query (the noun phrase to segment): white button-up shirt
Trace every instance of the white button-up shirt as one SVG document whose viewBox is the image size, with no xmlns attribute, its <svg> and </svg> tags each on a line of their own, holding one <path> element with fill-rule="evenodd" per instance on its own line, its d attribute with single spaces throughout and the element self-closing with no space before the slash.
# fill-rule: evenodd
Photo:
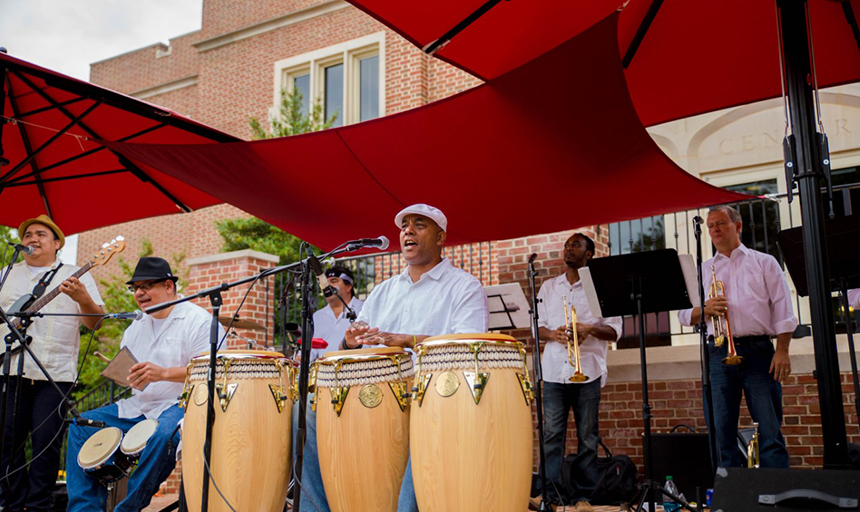
<svg viewBox="0 0 860 512">
<path fill-rule="evenodd" d="M 314 328 L 314 337 L 323 339 L 328 342 L 328 347 L 324 349 L 312 349 L 310 363 L 329 352 L 340 350 L 340 345 L 344 337 L 346 330 L 351 323 L 346 314 L 346 308 L 344 308 L 339 316 L 335 316 L 334 312 L 329 304 L 325 307 L 315 312 L 313 316 Z M 349 302 L 349 306 L 355 311 L 357 315 L 361 312 L 364 301 L 354 297 Z"/>
<path fill-rule="evenodd" d="M 856 310 L 860 308 L 860 288 L 855 288 L 857 289 L 852 289 L 848 290 L 847 294 L 850 307 Z"/>
<path fill-rule="evenodd" d="M 165 320 L 157 336 L 153 335 L 154 319 L 148 315 L 130 325 L 123 335 L 121 347 L 128 347 L 139 362 L 150 362 L 165 368 L 186 367 L 192 358 L 204 353 L 209 353 L 209 339 L 211 316 L 206 310 L 190 302 L 185 302 L 176 305 Z M 162 412 L 178 402 L 184 383 L 165 381 L 151 383 L 142 391 L 134 389 L 132 397 L 118 401 L 119 418 L 135 418 L 143 414 L 147 419 L 157 419 Z M 219 341 L 225 336 L 224 329 L 219 324 Z"/>
<path fill-rule="evenodd" d="M 604 318 L 592 315 L 581 280 L 571 285 L 565 273 L 543 283 L 538 294 L 541 301 L 538 306 L 539 316 L 539 326 L 552 330 L 566 324 L 563 296 L 567 297 L 567 305 L 575 308 L 578 322 L 611 327 L 615 332 L 616 342 L 622 331 L 622 317 Z M 588 377 L 588 383 L 601 378 L 601 387 L 605 384 L 607 372 L 606 359 L 609 341 L 599 339 L 594 336 L 589 336 L 584 339 L 579 339 L 581 371 Z M 570 384 L 569 378 L 574 375 L 575 369 L 570 363 L 566 343 L 547 341 L 541 359 L 544 380 L 548 382 Z"/>
<path fill-rule="evenodd" d="M 77 372 L 78 354 L 80 342 L 79 326 L 81 322 L 79 317 L 66 316 L 56 317 L 36 317 L 26 333 L 34 338 L 30 346 L 34 353 L 55 381 L 64 382 L 74 382 Z M 0 295 L 0 306 L 5 311 L 22 295 L 31 294 L 38 281 L 50 270 L 46 269 L 33 275 L 26 262 L 23 261 L 14 265 Z M 66 294 L 60 293 L 40 311 L 44 313 L 76 314 L 81 312 L 79 304 Z M 49 293 L 81 267 L 64 264 L 53 277 L 43 296 Z M 25 354 L 24 365 L 24 377 L 33 380 L 47 380 L 32 358 Z M 85 274 L 80 277 L 80 281 L 86 288 L 93 301 L 98 305 L 104 304 L 92 276 Z M 9 331 L 5 324 L 0 327 L 0 341 Z M 13 373 L 17 367 L 18 356 L 11 358 Z M 61 263 L 57 260 L 51 265 L 50 269 L 55 268 Z"/>
<path fill-rule="evenodd" d="M 486 295 L 479 280 L 470 274 L 451 265 L 450 261 L 446 258 L 421 276 L 418 282 L 413 283 L 407 269 L 375 287 L 366 301 L 357 319 L 373 327 L 377 327 L 383 332 L 432 336 L 437 335 L 463 333 L 479 333 L 488 331 L 489 315 Z"/>
<path fill-rule="evenodd" d="M 785 276 L 776 259 L 771 255 L 750 249 L 741 244 L 729 257 L 719 253 L 714 257 L 704 262 L 702 266 L 703 283 L 707 292 L 713 280 L 711 265 L 715 265 L 716 278 L 724 283 L 732 335 L 736 337 L 759 335 L 775 336 L 779 334 L 793 332 L 798 323 L 791 304 L 791 297 Z M 678 317 L 680 324 L 691 326 L 692 309 L 678 311 Z M 713 322 L 708 318 L 708 331 L 713 334 Z"/>
</svg>

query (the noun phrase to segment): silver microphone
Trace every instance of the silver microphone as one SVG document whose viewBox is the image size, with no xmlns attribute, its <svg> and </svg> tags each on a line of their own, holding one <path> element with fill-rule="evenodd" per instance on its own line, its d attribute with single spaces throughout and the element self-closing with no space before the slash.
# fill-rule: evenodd
<svg viewBox="0 0 860 512">
<path fill-rule="evenodd" d="M 104 318 L 109 319 L 130 319 L 135 321 L 140 320 L 144 317 L 145 313 L 141 310 L 137 310 L 132 312 L 114 313 L 105 315 Z"/>
<path fill-rule="evenodd" d="M 34 252 L 34 248 L 31 246 L 27 246 L 20 244 L 7 243 L 11 246 L 18 250 L 20 254 L 29 255 L 30 255 Z"/>
<path fill-rule="evenodd" d="M 356 244 L 359 244 L 364 247 L 374 247 L 380 250 L 385 250 L 389 247 L 390 243 L 389 239 L 385 236 L 381 236 L 377 238 L 366 238 L 355 241 Z"/>
</svg>

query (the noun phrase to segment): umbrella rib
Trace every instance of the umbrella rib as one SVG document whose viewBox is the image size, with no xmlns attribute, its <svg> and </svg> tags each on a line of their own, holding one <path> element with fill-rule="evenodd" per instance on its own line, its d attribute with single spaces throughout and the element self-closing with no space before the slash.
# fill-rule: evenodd
<svg viewBox="0 0 860 512">
<path fill-rule="evenodd" d="M 860 49 L 860 27 L 858 27 L 858 22 L 852 7 L 849 0 L 842 0 L 843 11 L 845 15 L 846 19 L 852 30 L 853 35 L 859 51 Z"/>
<path fill-rule="evenodd" d="M 642 22 L 639 26 L 622 60 L 622 65 L 624 69 L 627 69 L 634 57 L 642 41 L 647 33 L 663 2 L 663 0 L 654 0 L 650 5 Z"/>
<path fill-rule="evenodd" d="M 500 0 L 489 0 L 460 22 L 440 37 L 423 48 L 423 51 L 429 55 L 433 55 L 437 51 L 449 43 L 453 38 L 478 19 L 502 1 Z"/>
<path fill-rule="evenodd" d="M 334 131 L 338 138 L 356 162 L 367 175 L 384 191 L 393 199 L 398 203 L 405 206 L 405 203 L 402 201 L 378 180 L 376 176 L 372 173 L 369 170 L 365 165 L 358 157 L 348 143 L 343 138 L 340 131 Z"/>
<path fill-rule="evenodd" d="M 144 183 L 149 182 L 160 192 L 172 201 L 178 207 L 186 213 L 190 213 L 193 210 L 187 206 L 156 181 L 123 155 L 117 154 L 120 162 L 124 167 Z"/>
<path fill-rule="evenodd" d="M 23 123 L 17 123 L 28 155 L 12 169 L 0 178 L 0 182 L 6 182 L 10 176 L 15 174 L 26 165 L 29 164 L 36 174 L 42 171 L 35 165 L 34 158 L 74 126 L 81 124 L 80 121 L 102 103 L 98 100 L 79 116 L 72 119 L 71 122 L 62 128 L 37 149 L 33 150 L 29 137 L 24 127 Z M 18 110 L 17 103 L 9 99 L 15 113 L 15 117 L 18 118 L 17 114 Z"/>
<path fill-rule="evenodd" d="M 95 148 L 46 166 L 41 170 L 44 173 L 53 169 L 69 163 L 76 160 L 87 157 L 95 153 L 106 150 L 108 148 L 104 146 L 100 146 Z M 117 142 L 125 142 L 132 139 L 146 134 L 158 129 L 168 126 L 165 122 L 160 124 L 153 126 L 117 140 Z M 8 181 L 12 183 L 18 180 L 28 178 L 30 175 L 23 175 Z"/>
<path fill-rule="evenodd" d="M 175 205 L 187 213 L 191 212 L 192 210 L 153 179 L 136 166 L 129 160 L 115 151 L 109 149 L 109 151 L 117 157 L 122 165 L 126 167 L 142 181 L 151 183 L 157 190 L 174 202 Z M 13 71 L 19 78 L 26 83 L 38 94 L 51 104 L 57 105 L 57 109 L 66 116 L 72 119 L 72 114 L 43 91 L 35 86 L 30 80 L 17 71 Z M 84 130 L 92 137 L 101 140 L 105 139 L 84 123 L 80 121 L 79 125 Z M 97 104 L 102 104 L 100 99 Z"/>
<path fill-rule="evenodd" d="M 54 105 L 44 107 L 40 108 L 26 112 L 23 112 L 16 116 L 17 119 L 22 119 L 26 117 L 38 114 L 43 112 L 52 110 L 56 108 Z M 66 106 L 88 99 L 84 97 L 78 97 L 58 104 L 61 105 Z"/>
<path fill-rule="evenodd" d="M 122 169 L 118 170 L 104 171 L 99 172 L 70 176 L 66 176 L 54 178 L 47 178 L 41 179 L 41 183 L 47 183 L 63 181 L 93 177 L 116 174 L 125 173 L 129 172 L 128 169 Z M 15 187 L 35 184 L 38 183 L 34 180 L 32 181 L 24 181 L 6 184 L 5 187 Z"/>
</svg>

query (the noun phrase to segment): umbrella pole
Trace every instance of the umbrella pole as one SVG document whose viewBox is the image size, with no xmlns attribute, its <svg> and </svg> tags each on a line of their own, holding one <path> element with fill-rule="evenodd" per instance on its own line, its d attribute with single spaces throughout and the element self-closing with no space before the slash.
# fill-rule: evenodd
<svg viewBox="0 0 860 512">
<path fill-rule="evenodd" d="M 791 132 L 797 142 L 792 181 L 796 181 L 799 186 L 806 270 L 808 279 L 811 318 L 824 447 L 824 468 L 848 469 L 847 441 L 831 299 L 830 281 L 826 248 L 824 241 L 824 224 L 820 181 L 824 174 L 817 143 L 819 135 L 816 129 L 813 98 L 813 86 L 807 22 L 807 0 L 776 0 L 779 16 L 782 57 L 784 63 Z M 788 190 L 793 189 L 793 183 L 787 183 Z"/>
</svg>

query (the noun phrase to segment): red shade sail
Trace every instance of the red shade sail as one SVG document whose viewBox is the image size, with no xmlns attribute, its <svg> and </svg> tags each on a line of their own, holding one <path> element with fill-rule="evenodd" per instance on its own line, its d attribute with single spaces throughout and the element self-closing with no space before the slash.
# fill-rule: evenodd
<svg viewBox="0 0 860 512">
<path fill-rule="evenodd" d="M 165 109 L 86 82 L 80 81 L 0 53 L 0 71 L 2 114 L 0 155 L 5 159 L 0 167 L 0 224 L 16 227 L 24 220 L 46 212 L 68 234 L 145 217 L 191 210 L 219 203 L 218 199 L 180 181 L 141 164 L 135 165 L 97 143 L 93 139 L 163 144 L 213 143 L 240 140 Z"/>
<path fill-rule="evenodd" d="M 625 72 L 631 96 L 641 120 L 647 126 L 706 112 L 779 96 L 781 91 L 778 38 L 775 0 L 663 0 Z M 621 5 L 618 38 L 620 55 L 626 56 L 639 28 L 647 23 L 647 11 L 659 0 L 548 0 L 534 1 L 500 1 L 456 35 L 434 55 L 484 79 L 492 79 L 535 58 L 594 24 Z M 860 11 L 860 1 L 809 0 L 818 82 L 821 87 L 860 81 L 860 33 L 853 32 L 850 20 L 856 25 Z M 437 40 L 484 4 L 486 0 L 438 0 L 431 2 L 406 2 L 395 0 L 348 0 L 422 48 Z"/>
<path fill-rule="evenodd" d="M 441 208 L 449 217 L 449 244 L 502 239 L 645 216 L 749 198 L 705 184 L 673 164 L 657 147 L 639 121 L 627 94 L 616 43 L 616 20 L 613 16 L 550 52 L 482 86 L 422 108 L 360 124 L 282 139 L 214 145 L 161 145 L 106 142 L 111 149 L 197 187 L 327 250 L 347 239 L 385 235 L 395 240 L 394 214 L 406 205 L 423 201 Z M 235 186 L 238 175 L 244 186 Z"/>
</svg>

